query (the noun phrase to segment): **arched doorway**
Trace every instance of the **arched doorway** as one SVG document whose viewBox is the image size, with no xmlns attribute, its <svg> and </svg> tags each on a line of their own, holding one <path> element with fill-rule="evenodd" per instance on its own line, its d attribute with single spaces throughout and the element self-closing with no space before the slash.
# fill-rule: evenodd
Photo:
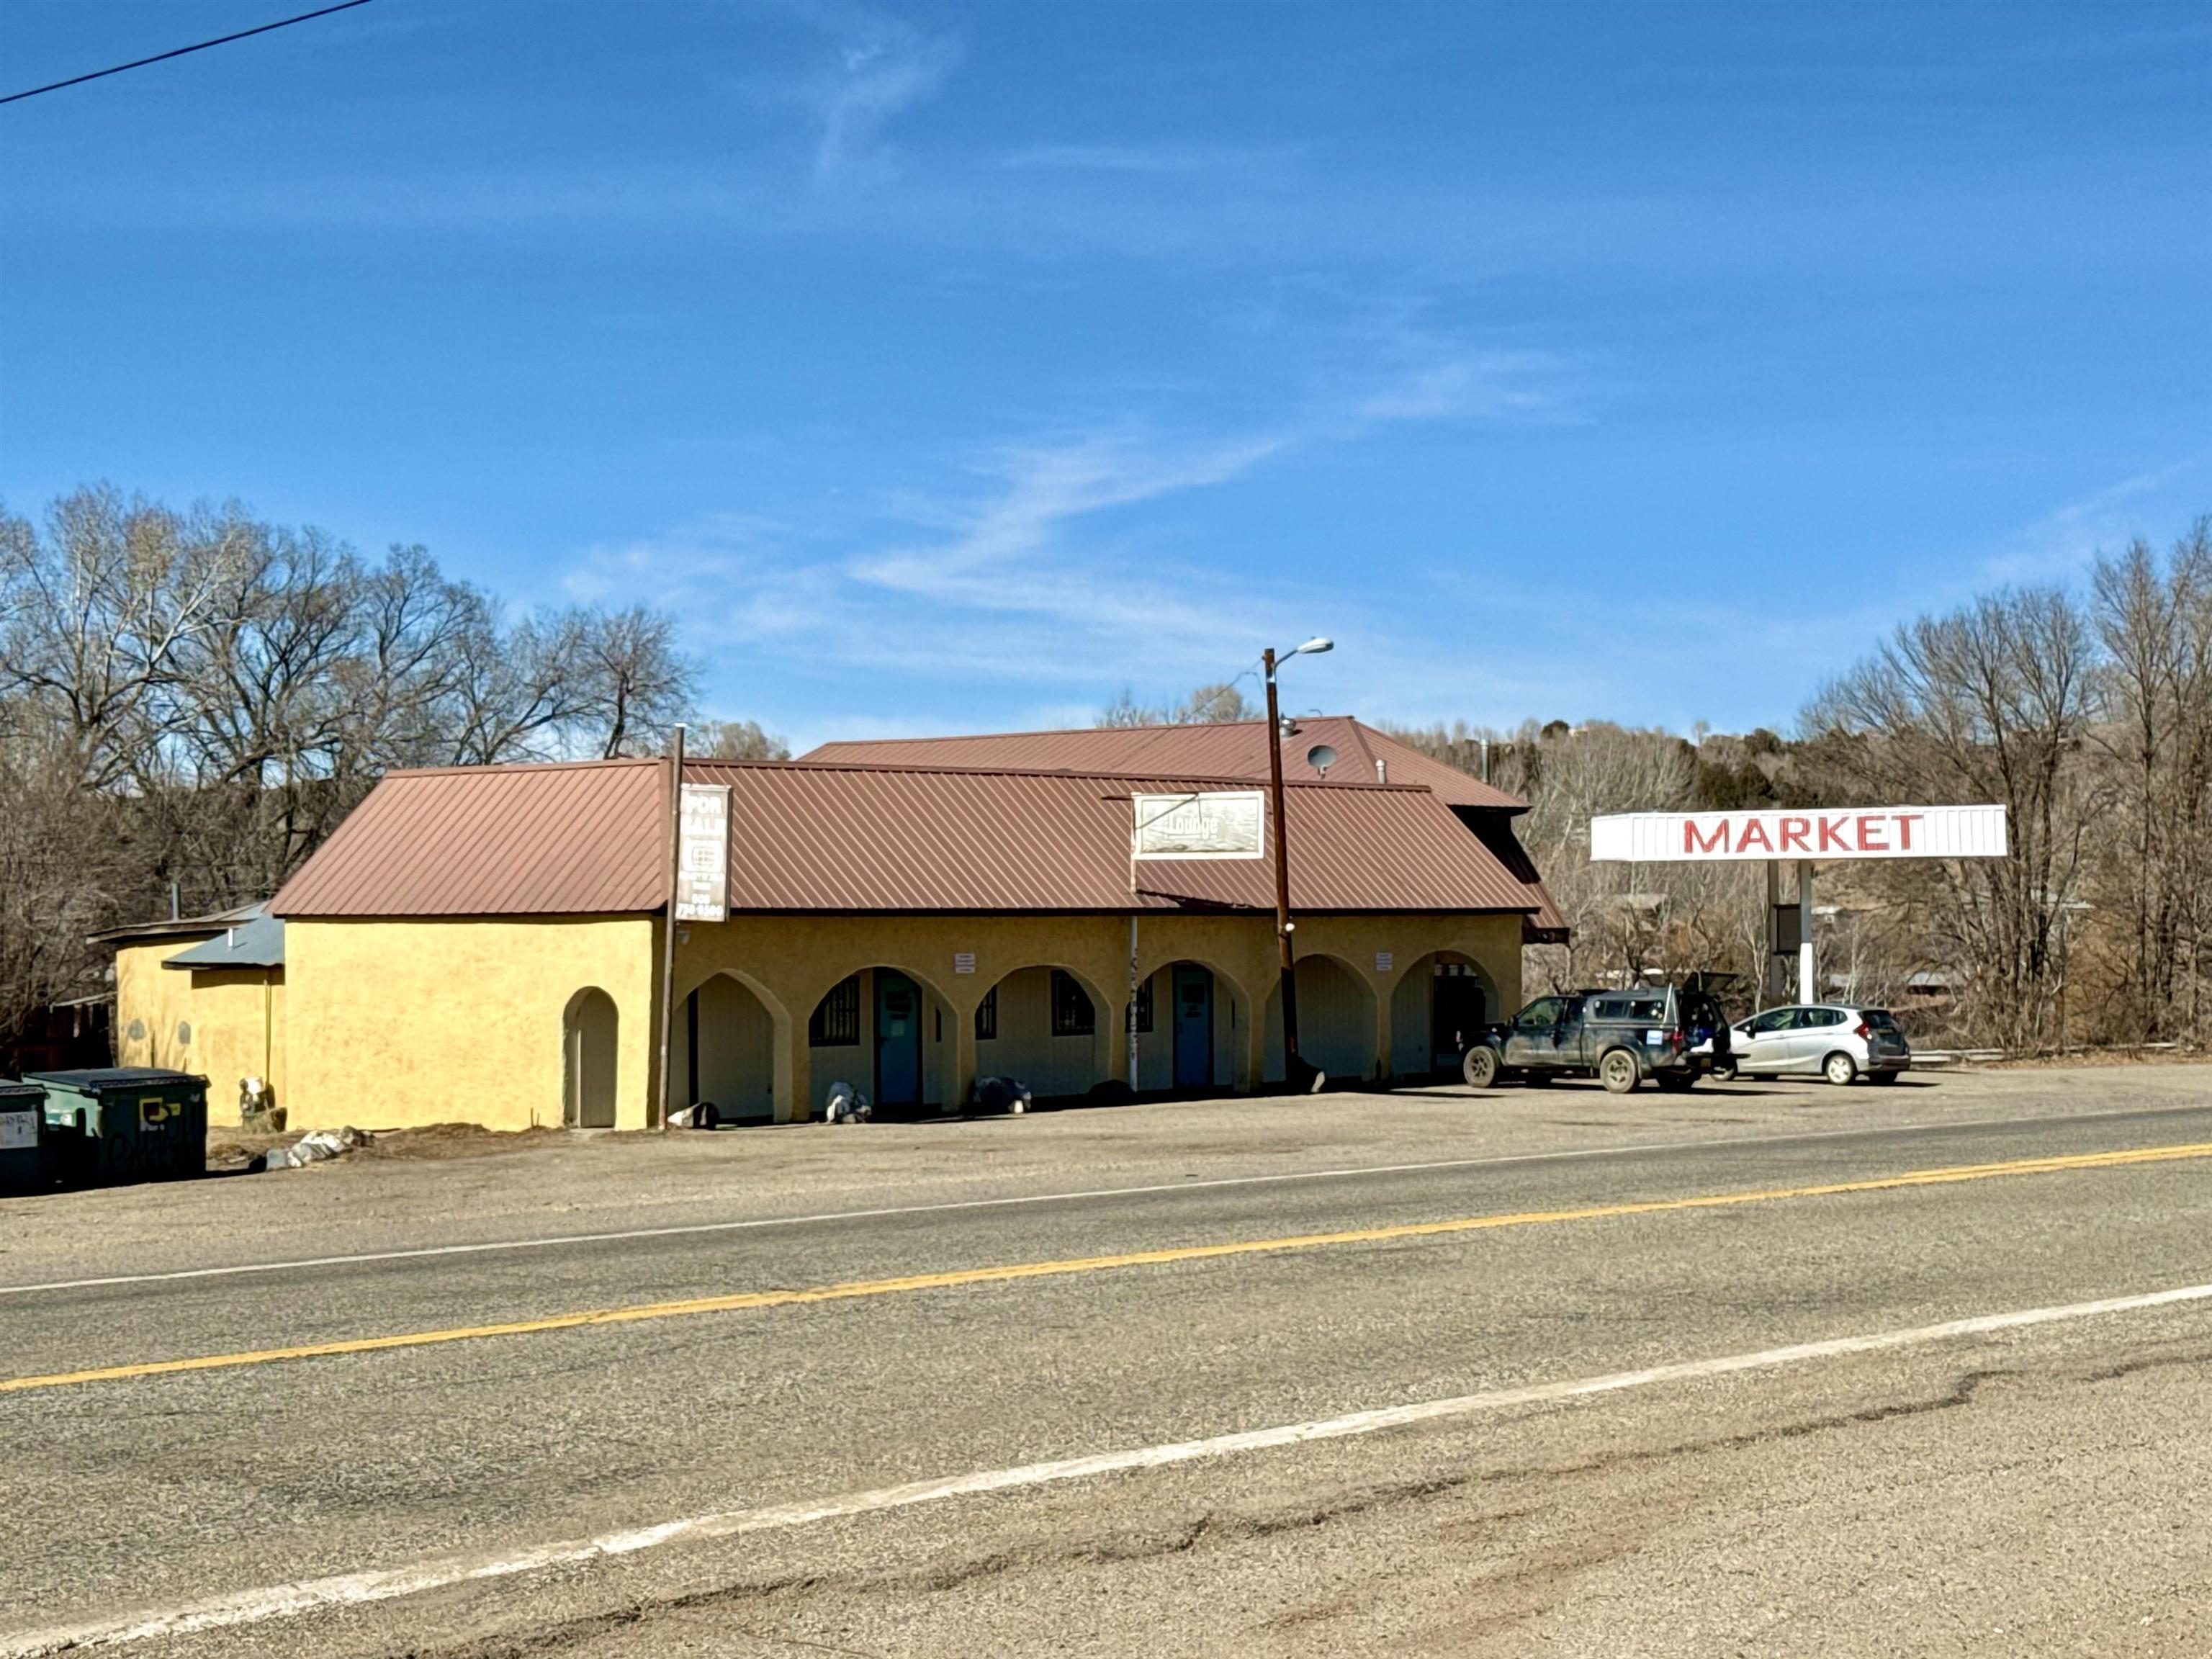
<svg viewBox="0 0 2212 1659">
<path fill-rule="evenodd" d="M 712 975 L 684 999 L 671 1036 L 671 1073 L 681 1104 L 712 1103 L 717 1122 L 770 1122 L 777 1118 L 779 1038 L 777 1018 L 756 991 L 727 971 Z"/>
<path fill-rule="evenodd" d="M 1086 979 L 1065 969 L 1041 965 L 1016 969 L 994 984 L 975 1012 L 977 1076 L 1003 1076 L 1025 1083 L 1038 1099 L 1080 1097 L 1109 1078 L 1113 1024 L 1120 1009 Z"/>
<path fill-rule="evenodd" d="M 568 1127 L 613 1128 L 617 1114 L 619 1016 L 612 998 L 602 989 L 592 986 L 578 992 L 570 1000 L 563 1018 L 564 1061 L 563 1122 Z"/>
<path fill-rule="evenodd" d="M 1358 1083 L 1370 1078 L 1376 1060 L 1376 1000 L 1370 988 L 1356 971 L 1335 957 L 1316 954 L 1298 957 L 1295 969 L 1299 1014 L 1299 1044 L 1302 1059 L 1328 1073 L 1332 1081 Z M 1270 990 L 1267 1008 L 1267 1079 L 1280 1083 L 1285 1077 L 1279 983 Z"/>
<path fill-rule="evenodd" d="M 1138 1085 L 1145 1092 L 1204 1093 L 1236 1086 L 1251 1019 L 1249 1002 L 1240 985 L 1210 963 L 1184 958 L 1157 968 L 1140 985 L 1137 1008 Z"/>
<path fill-rule="evenodd" d="M 819 1114 L 836 1084 L 845 1082 L 870 1097 L 879 1115 L 911 1117 L 945 1108 L 957 1050 L 948 1002 L 938 990 L 916 974 L 886 964 L 858 969 L 830 988 L 809 1017 L 807 1035 L 812 1110 Z"/>
<path fill-rule="evenodd" d="M 1505 1017 L 1494 986 L 1481 967 L 1462 953 L 1447 951 L 1432 953 L 1408 965 L 1393 992 L 1391 1073 L 1401 1079 L 1459 1079 L 1461 1057 L 1485 1026 Z"/>
</svg>

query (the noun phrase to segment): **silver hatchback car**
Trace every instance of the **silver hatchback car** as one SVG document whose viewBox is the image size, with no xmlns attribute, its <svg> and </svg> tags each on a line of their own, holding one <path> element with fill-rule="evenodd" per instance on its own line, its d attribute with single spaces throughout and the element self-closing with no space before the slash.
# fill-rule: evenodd
<svg viewBox="0 0 2212 1659">
<path fill-rule="evenodd" d="M 1731 1052 L 1723 1063 L 1727 1075 L 1754 1078 L 1792 1074 L 1817 1074 L 1840 1086 L 1863 1076 L 1876 1084 L 1891 1084 L 1911 1066 L 1911 1051 L 1905 1033 L 1887 1010 L 1828 1005 L 1793 1005 L 1765 1011 L 1733 1026 Z"/>
</svg>

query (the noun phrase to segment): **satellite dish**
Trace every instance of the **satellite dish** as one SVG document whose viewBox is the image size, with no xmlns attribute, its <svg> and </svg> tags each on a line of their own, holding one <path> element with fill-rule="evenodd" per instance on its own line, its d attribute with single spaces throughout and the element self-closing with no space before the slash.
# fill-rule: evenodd
<svg viewBox="0 0 2212 1659">
<path fill-rule="evenodd" d="M 1338 759 L 1337 751 L 1331 745 L 1322 744 L 1315 746 L 1307 752 L 1306 760 L 1317 774 L 1325 776 L 1328 769 Z"/>
</svg>

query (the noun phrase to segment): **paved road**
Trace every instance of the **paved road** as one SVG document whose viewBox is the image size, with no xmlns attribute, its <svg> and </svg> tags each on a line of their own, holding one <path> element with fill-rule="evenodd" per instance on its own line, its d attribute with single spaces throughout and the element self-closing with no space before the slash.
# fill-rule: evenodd
<svg viewBox="0 0 2212 1659">
<path fill-rule="evenodd" d="M 2190 1653 L 2212 1650 L 2212 1069 L 1966 1075 L 1898 1091 L 1743 1085 L 1663 1102 L 1579 1089 L 1149 1108 L 989 1123 L 600 1140 L 440 1164 L 369 1159 L 282 1176 L 36 1200 L 0 1212 L 0 1655 L 72 1637 L 144 1654 L 1449 1653 Z"/>
</svg>

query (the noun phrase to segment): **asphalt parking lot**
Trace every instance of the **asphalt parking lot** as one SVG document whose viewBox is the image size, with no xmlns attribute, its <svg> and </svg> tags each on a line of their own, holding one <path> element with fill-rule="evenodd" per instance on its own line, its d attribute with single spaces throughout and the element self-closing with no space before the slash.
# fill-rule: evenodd
<svg viewBox="0 0 2212 1659">
<path fill-rule="evenodd" d="M 2202 1653 L 2212 1458 L 2200 1429 L 2212 1325 L 2212 1067 L 1966 1072 L 1879 1090 L 1780 1082 L 1612 1097 L 1594 1085 L 1197 1103 L 913 1125 L 475 1141 L 269 1175 L 36 1198 L 0 1205 L 0 1463 L 20 1544 L 0 1569 L 0 1655 L 88 1644 L 158 1654 L 1374 1653 Z"/>
</svg>

